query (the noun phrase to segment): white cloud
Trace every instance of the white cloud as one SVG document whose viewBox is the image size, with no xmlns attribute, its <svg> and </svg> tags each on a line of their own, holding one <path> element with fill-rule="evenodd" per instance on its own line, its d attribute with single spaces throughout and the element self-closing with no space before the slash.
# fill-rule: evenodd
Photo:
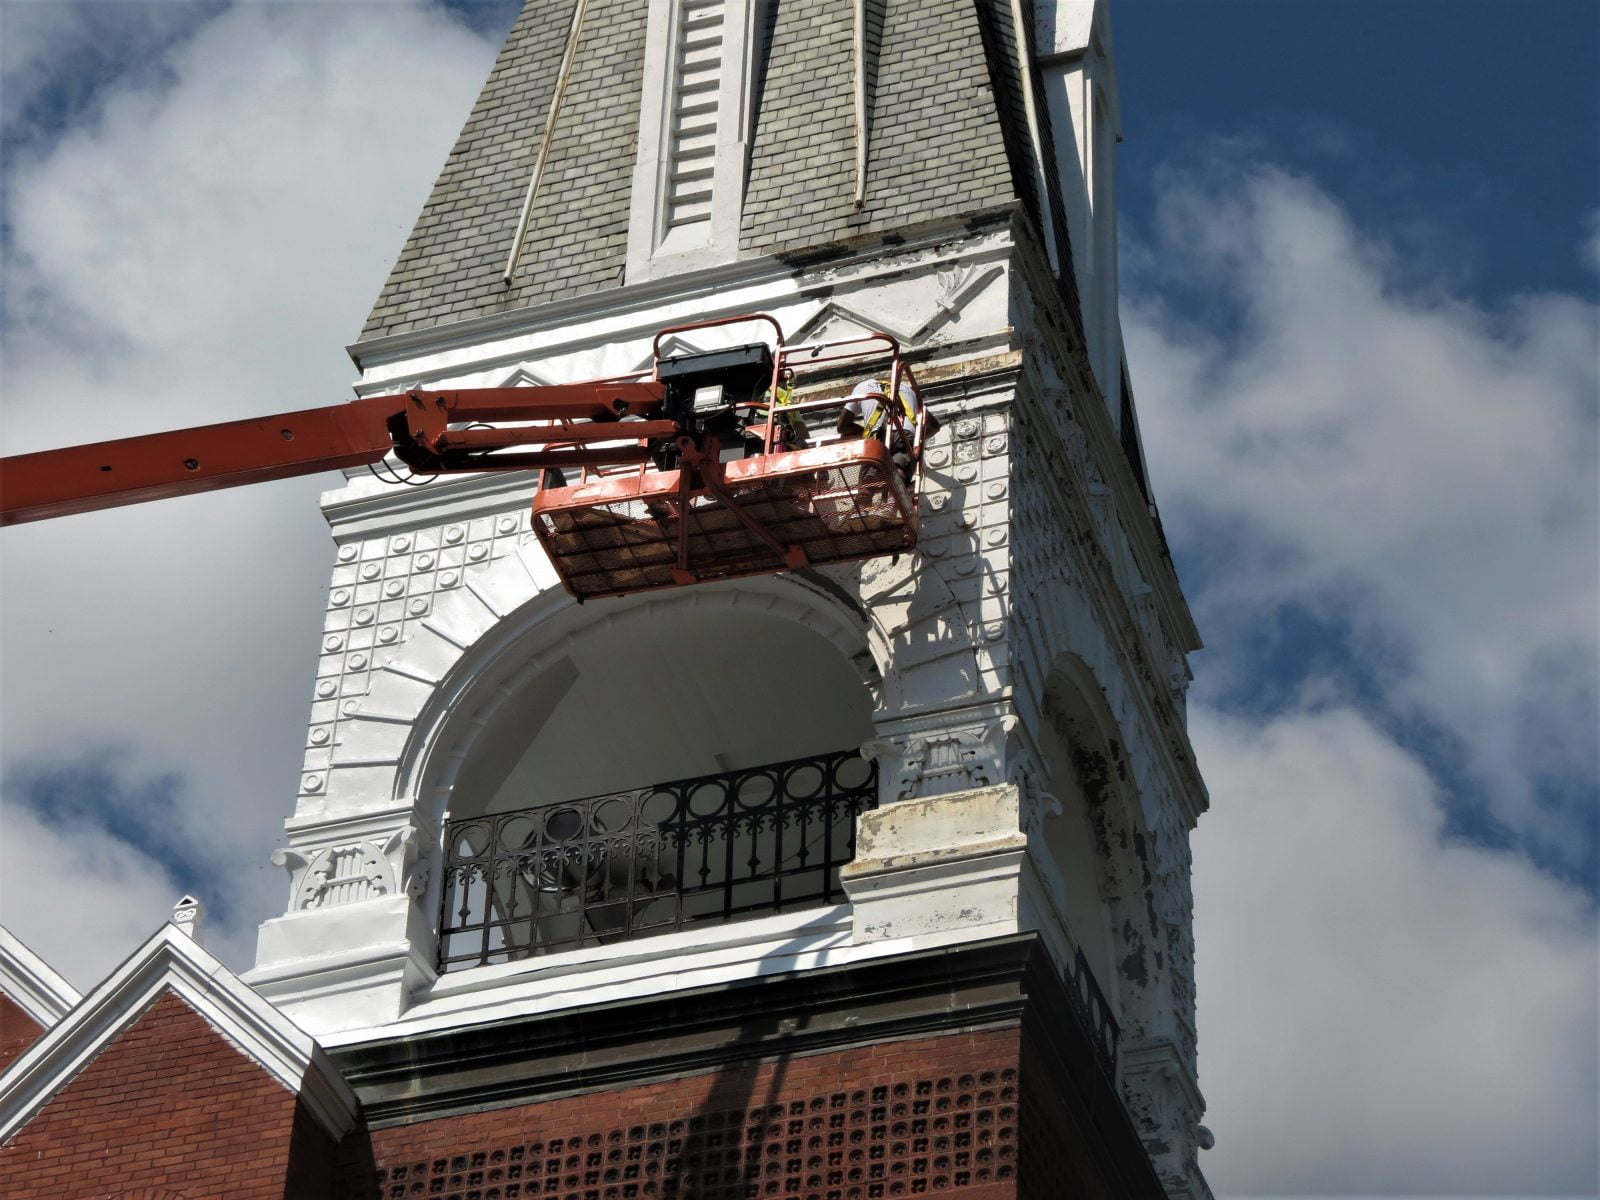
<svg viewBox="0 0 1600 1200">
<path fill-rule="evenodd" d="M 63 829 L 19 808 L 7 808 L 0 846 L 0 909 L 7 927 L 83 992 L 93 987 L 168 919 L 182 889 L 162 865 L 120 839 L 94 829 Z M 208 916 L 201 921 L 200 937 L 211 951 L 233 961 L 248 960 L 254 944 L 253 930 L 220 924 Z"/>
<path fill-rule="evenodd" d="M 1587 813 L 1539 802 L 1540 775 L 1591 782 L 1595 768 L 1597 358 L 1596 309 L 1572 296 L 1521 295 L 1493 313 L 1441 294 L 1430 280 L 1411 280 L 1382 244 L 1361 234 L 1326 195 L 1303 180 L 1258 168 L 1169 180 L 1153 242 L 1133 259 L 1144 267 L 1125 322 L 1155 483 L 1176 542 L 1211 555 L 1209 584 L 1196 601 L 1218 674 L 1242 661 L 1255 627 L 1289 604 L 1348 626 L 1392 716 L 1425 721 L 1454 737 L 1462 763 L 1484 788 L 1495 815 L 1551 854 L 1587 830 Z M 1158 299 L 1160 289 L 1202 282 L 1204 302 L 1239 319 L 1200 326 L 1176 322 Z"/>
<path fill-rule="evenodd" d="M 1207 640 L 1191 727 L 1213 799 L 1194 840 L 1202 1084 L 1219 1144 L 1202 1162 L 1220 1195 L 1591 1194 L 1600 1185 L 1597 938 L 1594 897 L 1539 871 L 1534 860 L 1593 867 L 1596 682 L 1596 310 L 1572 296 L 1529 294 L 1490 311 L 1461 300 L 1358 228 L 1322 189 L 1271 168 L 1235 165 L 1168 178 L 1152 239 L 1131 246 L 1126 328 L 1152 473 L 1172 541 L 1198 565 L 1190 592 Z M 1463 779 L 1523 841 L 1499 852 L 1446 837 L 1447 819 L 1470 807 Z M 1350 636 L 1345 649 L 1292 633 L 1265 680 L 1262 649 L 1296 610 Z"/>
<path fill-rule="evenodd" d="M 498 49 L 435 8 L 419 6 L 241 4 L 215 13 L 147 69 L 115 80 L 61 137 L 22 153 L 7 174 L 5 453 L 340 402 L 355 374 L 341 346 L 355 337 Z M 232 866 L 241 912 L 221 937 L 236 967 L 248 966 L 255 923 L 282 907 L 285 881 L 266 860 L 294 803 L 330 549 L 314 498 L 326 479 L 295 481 L 5 530 L 0 546 L 4 607 L 0 635 L 0 728 L 8 764 L 63 761 L 106 747 L 129 749 L 131 770 L 178 773 L 185 783 L 178 820 L 196 855 Z M 2 831 L 12 867 L 1 920 L 80 862 L 107 862 L 144 893 L 164 879 L 109 858 L 93 829 L 53 829 L 49 856 L 14 851 L 38 832 L 25 811 L 7 810 Z M 76 935 L 37 949 L 75 979 L 132 948 L 169 909 L 175 895 L 127 905 L 96 923 L 84 907 Z M 101 903 L 110 895 L 91 880 L 82 889 Z M 129 940 L 126 913 L 143 922 Z"/>
<path fill-rule="evenodd" d="M 0 123 L 9 139 L 26 139 L 37 130 L 28 128 L 40 119 L 51 125 L 92 104 L 96 89 L 104 85 L 112 74 L 145 71 L 161 49 L 208 14 L 202 3 L 169 0 L 153 3 L 74 2 L 70 0 L 25 0 L 0 5 Z"/>
<path fill-rule="evenodd" d="M 1536 871 L 1518 856 L 1442 841 L 1439 795 L 1423 764 L 1352 709 L 1298 710 L 1259 724 L 1198 709 L 1191 727 L 1215 803 L 1194 838 L 1202 1081 L 1218 1143 L 1202 1162 L 1219 1195 L 1592 1194 L 1600 1180 L 1597 1152 L 1597 930 L 1589 897 Z"/>
</svg>

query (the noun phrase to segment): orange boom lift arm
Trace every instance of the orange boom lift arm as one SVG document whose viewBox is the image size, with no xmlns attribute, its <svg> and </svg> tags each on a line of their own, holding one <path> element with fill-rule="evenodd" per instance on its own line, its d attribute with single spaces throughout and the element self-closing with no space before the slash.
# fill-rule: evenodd
<svg viewBox="0 0 1600 1200">
<path fill-rule="evenodd" d="M 580 466 L 590 463 L 642 463 L 649 457 L 643 446 L 610 446 L 598 453 L 584 446 L 601 438 L 672 438 L 679 428 L 669 420 L 618 423 L 622 417 L 648 418 L 662 411 L 664 390 L 657 381 L 642 381 L 414 392 L 365 398 L 337 405 L 15 456 L 0 459 L 0 526 L 381 462 L 391 451 L 417 473 Z M 454 428 L 450 426 L 491 422 L 533 423 L 500 428 Z"/>
<path fill-rule="evenodd" d="M 899 400 L 916 388 L 893 339 L 882 333 L 790 349 L 775 319 L 762 315 L 729 318 L 660 331 L 652 377 L 485 389 L 413 390 L 319 408 L 0 459 L 0 526 L 384 461 L 391 453 L 417 474 L 536 469 L 541 473 L 532 525 L 568 591 L 582 599 L 899 553 L 916 545 L 917 477 L 926 423 Z M 885 419 L 875 436 L 804 445 L 805 415 L 846 405 L 840 381 L 858 377 L 869 359 Z M 660 357 L 666 336 L 692 329 L 750 322 L 770 324 L 776 342 Z M 817 382 L 802 390 L 795 376 L 809 373 Z"/>
</svg>

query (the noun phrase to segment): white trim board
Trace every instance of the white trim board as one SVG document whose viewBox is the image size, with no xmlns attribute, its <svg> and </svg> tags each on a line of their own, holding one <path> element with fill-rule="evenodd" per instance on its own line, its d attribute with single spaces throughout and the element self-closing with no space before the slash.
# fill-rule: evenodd
<svg viewBox="0 0 1600 1200">
<path fill-rule="evenodd" d="M 0 1143 L 13 1136 L 125 1029 L 132 1025 L 161 992 L 170 989 L 244 1054 L 262 1066 L 292 1094 L 302 1097 L 314 1117 L 336 1141 L 355 1124 L 359 1102 L 316 1041 L 244 984 L 229 969 L 186 934 L 168 922 L 64 1018 L 39 1039 L 0 1076 Z"/>
<path fill-rule="evenodd" d="M 47 1030 L 61 1020 L 82 999 L 80 993 L 42 959 L 6 928 L 0 925 L 0 992 L 10 998 L 33 1020 Z"/>
</svg>

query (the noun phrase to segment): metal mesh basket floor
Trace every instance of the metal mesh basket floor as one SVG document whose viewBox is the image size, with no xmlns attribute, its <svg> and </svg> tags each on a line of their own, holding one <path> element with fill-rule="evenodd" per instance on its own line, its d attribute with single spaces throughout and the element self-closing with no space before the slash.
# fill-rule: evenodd
<svg viewBox="0 0 1600 1200">
<path fill-rule="evenodd" d="M 797 547 L 812 566 L 904 551 L 915 544 L 913 501 L 881 442 L 857 441 L 726 463 L 724 481 L 729 501 L 708 492 L 693 493 L 684 512 L 678 471 L 636 473 L 540 493 L 534 504 L 534 528 L 569 591 L 581 598 L 628 593 L 687 583 L 781 571 L 793 565 L 786 551 Z M 687 528 L 687 574 L 678 570 L 680 529 Z M 776 549 L 740 518 L 740 513 L 778 545 Z"/>
</svg>

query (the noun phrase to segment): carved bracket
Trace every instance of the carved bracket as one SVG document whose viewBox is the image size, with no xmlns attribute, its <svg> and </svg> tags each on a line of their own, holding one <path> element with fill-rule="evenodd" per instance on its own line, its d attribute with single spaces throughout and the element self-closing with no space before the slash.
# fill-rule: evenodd
<svg viewBox="0 0 1600 1200">
<path fill-rule="evenodd" d="M 1205 1106 L 1189 1072 L 1182 1065 L 1176 1048 L 1162 1040 L 1126 1051 L 1122 1059 L 1122 1088 L 1127 1109 L 1168 1193 L 1206 1194 L 1197 1160 L 1197 1151 L 1210 1143 L 1211 1135 L 1200 1122 Z"/>
<path fill-rule="evenodd" d="M 296 911 L 340 906 L 401 892 L 417 897 L 424 885 L 414 828 L 406 826 L 381 839 L 366 839 L 324 846 L 308 853 L 291 847 L 277 849 L 272 856 L 273 863 L 290 871 L 292 893 L 291 910 Z"/>
<path fill-rule="evenodd" d="M 1004 783 L 1007 736 L 1015 724 L 1015 717 L 1008 716 L 981 722 L 965 722 L 872 740 L 862 747 L 863 755 L 879 763 L 881 797 L 887 802 L 939 795 Z"/>
</svg>

